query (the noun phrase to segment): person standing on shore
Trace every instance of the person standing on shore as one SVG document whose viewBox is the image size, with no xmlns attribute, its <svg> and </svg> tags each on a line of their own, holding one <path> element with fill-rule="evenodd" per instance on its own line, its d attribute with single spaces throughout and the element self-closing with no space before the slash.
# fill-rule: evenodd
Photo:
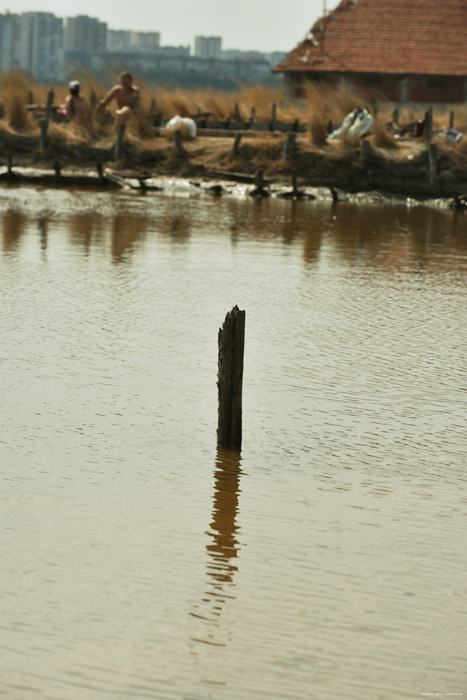
<svg viewBox="0 0 467 700">
<path fill-rule="evenodd" d="M 115 127 L 118 128 L 119 124 L 128 120 L 131 110 L 138 105 L 140 94 L 139 88 L 133 84 L 133 80 L 132 75 L 128 72 L 122 72 L 119 77 L 119 83 L 113 87 L 97 105 L 97 111 L 102 112 L 109 103 L 115 100 L 117 109 L 115 110 L 116 117 Z"/>
</svg>

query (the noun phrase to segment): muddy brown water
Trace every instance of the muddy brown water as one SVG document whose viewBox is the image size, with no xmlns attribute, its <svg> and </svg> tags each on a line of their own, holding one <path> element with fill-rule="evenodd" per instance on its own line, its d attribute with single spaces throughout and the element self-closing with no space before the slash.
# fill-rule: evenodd
<svg viewBox="0 0 467 700">
<path fill-rule="evenodd" d="M 460 213 L 399 205 L 380 207 L 220 198 L 59 191 L 37 188 L 12 188 L 0 192 L 0 379 L 2 388 L 0 524 L 1 548 L 0 697 L 10 700 L 98 700 L 102 699 L 265 700 L 416 698 L 429 693 L 467 693 L 466 631 L 467 593 L 465 530 L 467 502 L 466 384 L 467 217 Z M 217 329 L 235 303 L 247 312 L 244 401 L 244 442 L 241 456 L 216 450 Z"/>
</svg>

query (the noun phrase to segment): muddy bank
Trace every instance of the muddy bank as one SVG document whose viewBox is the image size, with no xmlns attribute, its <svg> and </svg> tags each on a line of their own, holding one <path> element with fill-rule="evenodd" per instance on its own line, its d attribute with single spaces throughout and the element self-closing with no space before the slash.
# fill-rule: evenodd
<svg viewBox="0 0 467 700">
<path fill-rule="evenodd" d="M 369 140 L 352 148 L 331 148 L 315 149 L 301 136 L 286 153 L 284 139 L 279 135 L 259 138 L 247 137 L 236 154 L 232 154 L 232 139 L 200 137 L 194 142 L 184 144 L 179 152 L 163 138 L 153 139 L 154 148 L 147 149 L 143 141 L 125 140 L 117 158 L 113 141 L 100 145 L 91 145 L 58 138 L 49 139 L 45 145 L 38 136 L 0 130 L 0 160 L 3 166 L 0 179 L 5 182 L 26 182 L 75 186 L 120 187 L 150 191 L 178 188 L 184 180 L 189 188 L 217 195 L 224 193 L 240 196 L 251 195 L 314 199 L 381 201 L 403 198 L 425 201 L 455 200 L 461 208 L 465 203 L 462 197 L 467 191 L 467 164 L 457 151 L 442 144 L 408 144 L 394 152 L 376 148 Z"/>
</svg>

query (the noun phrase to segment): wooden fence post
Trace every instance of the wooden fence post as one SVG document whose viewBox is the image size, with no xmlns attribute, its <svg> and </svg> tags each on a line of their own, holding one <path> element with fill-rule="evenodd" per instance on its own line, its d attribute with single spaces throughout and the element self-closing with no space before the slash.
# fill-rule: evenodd
<svg viewBox="0 0 467 700">
<path fill-rule="evenodd" d="M 54 99 L 54 93 L 53 89 L 50 89 L 47 95 L 46 110 L 46 119 L 48 120 L 51 118 L 52 114 L 53 105 Z"/>
<path fill-rule="evenodd" d="M 187 153 L 186 152 L 182 144 L 182 134 L 181 130 L 177 129 L 174 133 L 174 144 L 175 150 L 177 155 L 184 155 Z"/>
<path fill-rule="evenodd" d="M 270 129 L 271 131 L 275 131 L 277 115 L 277 106 L 275 102 L 272 104 L 271 113 L 271 122 Z"/>
<path fill-rule="evenodd" d="M 435 185 L 437 175 L 438 167 L 438 149 L 436 144 L 430 143 L 428 149 L 428 176 L 431 187 Z"/>
<path fill-rule="evenodd" d="M 218 338 L 218 417 L 217 440 L 219 447 L 240 450 L 242 441 L 242 399 L 245 329 L 245 312 L 235 306 L 226 316 L 223 326 L 219 329 Z"/>
<path fill-rule="evenodd" d="M 296 145 L 296 134 L 293 132 L 288 132 L 286 139 L 283 146 L 282 153 L 282 158 L 285 160 L 289 160 L 295 149 Z"/>
<path fill-rule="evenodd" d="M 424 140 L 429 143 L 432 137 L 433 123 L 433 112 L 431 107 L 427 112 L 425 122 L 423 133 Z"/>
<path fill-rule="evenodd" d="M 119 126 L 114 151 L 114 155 L 117 161 L 120 157 L 122 152 L 124 136 L 126 128 L 126 124 L 122 122 Z"/>
<path fill-rule="evenodd" d="M 240 149 L 240 144 L 243 136 L 242 132 L 237 132 L 235 136 L 231 154 L 232 157 L 239 155 Z"/>
<path fill-rule="evenodd" d="M 236 122 L 237 122 L 241 121 L 241 117 L 238 103 L 235 103 L 234 110 L 234 118 Z"/>
<path fill-rule="evenodd" d="M 48 119 L 42 119 L 40 122 L 40 149 L 42 152 L 45 151 L 47 145 L 48 123 Z"/>
</svg>

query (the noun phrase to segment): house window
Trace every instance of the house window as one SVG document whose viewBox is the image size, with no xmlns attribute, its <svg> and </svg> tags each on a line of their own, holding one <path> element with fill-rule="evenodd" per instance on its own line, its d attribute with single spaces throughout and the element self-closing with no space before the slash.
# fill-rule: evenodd
<svg viewBox="0 0 467 700">
<path fill-rule="evenodd" d="M 381 86 L 382 84 L 382 79 L 380 76 L 374 75 L 367 75 L 364 77 L 364 81 L 365 85 L 370 86 Z"/>
<path fill-rule="evenodd" d="M 442 89 L 446 87 L 446 80 L 442 78 L 431 78 L 427 80 L 427 86 L 430 88 L 438 89 Z"/>
</svg>

